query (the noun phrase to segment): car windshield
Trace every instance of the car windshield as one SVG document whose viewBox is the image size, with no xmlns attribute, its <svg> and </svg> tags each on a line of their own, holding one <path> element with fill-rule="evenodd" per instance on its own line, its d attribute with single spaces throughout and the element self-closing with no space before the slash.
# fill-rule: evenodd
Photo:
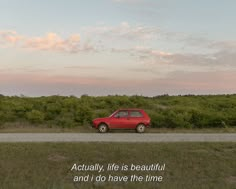
<svg viewBox="0 0 236 189">
<path fill-rule="evenodd" d="M 109 117 L 111 117 L 116 113 L 118 112 L 116 111 L 112 113 Z"/>
</svg>

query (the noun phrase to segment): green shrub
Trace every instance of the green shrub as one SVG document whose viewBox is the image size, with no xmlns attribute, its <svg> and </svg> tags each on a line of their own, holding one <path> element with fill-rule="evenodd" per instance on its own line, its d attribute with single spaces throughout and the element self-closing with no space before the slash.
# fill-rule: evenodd
<svg viewBox="0 0 236 189">
<path fill-rule="evenodd" d="M 166 127 L 167 125 L 165 118 L 166 117 L 161 114 L 149 114 L 149 115 L 151 119 L 151 126 L 157 128 Z"/>
<path fill-rule="evenodd" d="M 63 116 L 58 117 L 56 121 L 56 124 L 61 127 L 64 128 L 71 128 L 76 126 L 76 123 L 69 117 L 65 115 L 61 115 Z"/>
<path fill-rule="evenodd" d="M 27 113 L 26 116 L 29 122 L 30 121 L 32 123 L 43 123 L 44 119 L 44 113 L 41 112 L 37 110 L 32 110 L 32 111 Z"/>
<path fill-rule="evenodd" d="M 192 126 L 190 122 L 189 121 L 190 117 L 188 113 L 181 113 L 175 112 L 171 110 L 170 111 L 166 111 L 165 115 L 166 127 L 171 128 L 191 128 Z"/>
<path fill-rule="evenodd" d="M 90 123 L 92 118 L 92 112 L 90 108 L 84 105 L 82 105 L 78 107 L 75 111 L 74 116 L 74 120 L 80 124 L 83 125 L 85 123 Z"/>
</svg>

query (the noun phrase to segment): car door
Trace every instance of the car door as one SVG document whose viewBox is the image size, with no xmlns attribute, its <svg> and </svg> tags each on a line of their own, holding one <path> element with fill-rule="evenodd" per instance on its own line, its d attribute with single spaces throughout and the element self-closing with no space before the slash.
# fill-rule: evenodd
<svg viewBox="0 0 236 189">
<path fill-rule="evenodd" d="M 118 129 L 119 128 L 126 128 L 128 124 L 129 121 L 128 116 L 128 111 L 126 110 L 121 110 L 119 111 L 115 114 L 113 115 L 111 120 L 110 123 L 110 128 L 114 128 L 112 129 L 116 128 Z"/>
<path fill-rule="evenodd" d="M 130 110 L 129 113 L 129 128 L 133 129 L 136 128 L 137 125 L 142 122 L 144 117 L 142 113 L 138 110 Z"/>
</svg>

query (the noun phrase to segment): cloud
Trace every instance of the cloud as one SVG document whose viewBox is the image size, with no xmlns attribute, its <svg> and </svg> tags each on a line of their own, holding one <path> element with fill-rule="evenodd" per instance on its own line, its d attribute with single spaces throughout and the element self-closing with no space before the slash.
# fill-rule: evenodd
<svg viewBox="0 0 236 189">
<path fill-rule="evenodd" d="M 184 50 L 196 54 L 197 52 L 204 53 L 215 53 L 219 51 L 223 51 L 225 49 L 229 50 L 236 49 L 236 41 L 217 41 L 206 38 L 203 34 L 191 34 L 183 32 L 166 31 L 156 26 L 150 26 L 139 24 L 131 24 L 128 22 L 124 21 L 119 24 L 111 26 L 112 25 L 100 24 L 93 26 L 88 26 L 82 28 L 83 35 L 95 41 L 97 40 L 97 47 L 100 46 L 104 50 L 108 50 L 106 45 L 111 45 L 114 49 L 118 46 L 122 44 L 126 44 L 126 47 L 129 48 L 133 45 L 136 45 L 142 43 L 153 47 L 154 42 L 170 46 L 176 48 L 176 45 L 180 46 L 180 50 Z"/>
<path fill-rule="evenodd" d="M 152 40 L 158 37 L 159 29 L 156 27 L 152 27 L 140 25 L 131 25 L 127 22 L 123 22 L 116 26 L 97 25 L 99 26 L 83 27 L 84 32 L 91 35 L 92 36 L 97 35 L 106 37 L 115 38 L 134 40 Z"/>
<path fill-rule="evenodd" d="M 148 61 L 151 60 L 155 59 L 155 63 L 158 63 L 169 62 L 169 57 L 175 55 L 170 52 L 168 52 L 151 48 L 147 47 L 139 46 L 137 46 L 132 48 L 122 49 L 112 48 L 111 50 L 112 52 L 121 53 L 126 53 L 132 56 L 138 57 L 141 60 L 146 62 L 150 62 Z"/>
<path fill-rule="evenodd" d="M 200 67 L 207 67 L 210 69 L 221 69 L 221 70 L 225 68 L 236 69 L 236 62 L 234 61 L 236 57 L 236 52 L 220 51 L 220 52 L 209 54 L 183 54 L 185 53 L 172 54 L 165 56 L 165 57 L 161 59 L 166 61 L 165 62 L 176 65 L 182 65 Z M 156 57 L 155 58 L 156 62 L 154 60 L 154 64 L 155 63 L 159 63 L 158 60 L 161 60 L 160 56 L 156 55 L 158 56 L 152 55 Z"/>
<path fill-rule="evenodd" d="M 154 49 L 152 48 L 140 46 L 137 46 L 131 49 L 131 51 L 132 51 L 143 54 L 145 55 L 145 54 L 150 56 L 163 57 L 171 56 L 172 54 L 172 53 L 159 50 Z"/>
<path fill-rule="evenodd" d="M 7 43 L 14 44 L 18 42 L 22 39 L 22 36 L 21 36 L 14 31 L 0 31 L 0 42 L 3 43 Z"/>
<path fill-rule="evenodd" d="M 18 34 L 16 31 L 0 31 L 0 45 L 4 47 L 15 47 L 28 49 L 46 51 L 66 52 L 67 53 L 75 53 L 87 51 L 94 51 L 94 48 L 88 43 L 81 44 L 80 38 L 80 34 L 73 34 L 66 38 L 63 38 L 59 35 L 55 33 L 48 33 L 44 36 L 36 37 L 31 37 Z"/>
<path fill-rule="evenodd" d="M 190 47 L 201 48 L 208 51 L 212 52 L 227 51 L 236 51 L 236 41 L 234 40 L 215 40 L 208 38 L 207 38 L 201 34 L 197 35 L 185 33 L 171 32 L 164 32 L 160 34 L 168 40 L 174 42 L 184 43 L 186 45 Z"/>
<path fill-rule="evenodd" d="M 172 65 L 176 66 L 180 66 L 179 68 L 183 68 L 181 66 L 188 66 L 191 68 L 197 68 L 206 69 L 208 68 L 209 70 L 213 69 L 217 70 L 232 69 L 236 69 L 236 61 L 235 63 L 236 55 L 236 51 L 231 48 L 230 47 L 228 51 L 226 48 L 221 48 L 224 50 L 217 51 L 213 53 L 200 54 L 186 53 L 185 52 L 179 53 L 173 53 L 147 47 L 139 46 L 137 46 L 133 48 L 121 49 L 112 49 L 112 52 L 121 53 L 126 53 L 139 59 L 139 60 L 147 65 L 163 65 L 167 64 L 168 66 Z"/>
<path fill-rule="evenodd" d="M 236 51 L 236 41 L 234 40 L 229 41 L 231 40 L 229 40 L 225 40 L 227 41 L 222 41 L 214 42 L 209 45 L 209 48 L 215 48 L 223 50 L 221 51 L 227 51 L 225 50 L 230 51 L 232 51 L 230 52 L 235 51 Z"/>
<path fill-rule="evenodd" d="M 118 49 L 121 44 L 125 44 L 127 52 L 133 45 L 141 44 L 139 43 L 141 42 L 146 45 L 149 45 L 149 49 L 152 55 L 160 53 L 158 49 L 155 53 L 155 49 L 151 49 L 154 43 L 158 44 L 159 43 L 163 45 L 171 47 L 174 46 L 176 51 L 176 45 L 180 46 L 179 47 L 179 51 L 188 51 L 188 58 L 191 54 L 195 55 L 199 53 L 205 54 L 216 53 L 220 51 L 227 50 L 228 51 L 233 49 L 236 50 L 236 41 L 218 41 L 212 40 L 207 38 L 201 34 L 192 34 L 181 32 L 172 32 L 163 30 L 156 26 L 149 26 L 137 24 L 136 25 L 125 22 L 121 22 L 119 25 L 111 26 L 103 24 L 92 26 L 84 27 L 83 32 L 88 36 L 93 39 L 98 38 L 101 44 L 112 45 L 112 52 L 124 51 L 126 50 Z M 136 49 L 140 51 L 148 49 Z M 106 50 L 108 47 L 102 48 Z"/>
</svg>

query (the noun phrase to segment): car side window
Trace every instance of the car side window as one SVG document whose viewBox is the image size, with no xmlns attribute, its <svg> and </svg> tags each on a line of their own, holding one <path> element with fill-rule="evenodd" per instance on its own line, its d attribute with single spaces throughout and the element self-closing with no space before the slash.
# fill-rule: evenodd
<svg viewBox="0 0 236 189">
<path fill-rule="evenodd" d="M 142 113 L 139 111 L 130 111 L 130 117 L 143 117 Z"/>
<path fill-rule="evenodd" d="M 120 111 L 113 117 L 128 117 L 128 111 Z"/>
</svg>

